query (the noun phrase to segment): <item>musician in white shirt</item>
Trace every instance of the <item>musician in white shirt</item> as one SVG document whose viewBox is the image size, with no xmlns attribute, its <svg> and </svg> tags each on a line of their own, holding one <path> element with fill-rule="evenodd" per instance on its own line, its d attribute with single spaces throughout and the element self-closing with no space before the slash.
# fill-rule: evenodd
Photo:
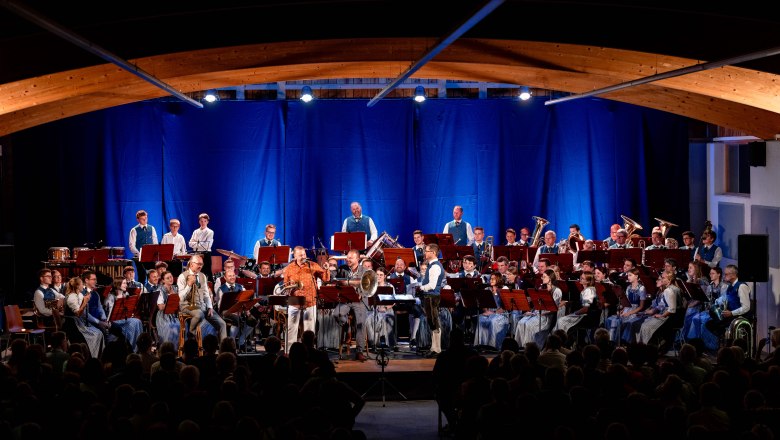
<svg viewBox="0 0 780 440">
<path fill-rule="evenodd" d="M 198 220 L 200 227 L 194 231 L 189 242 L 189 245 L 192 250 L 203 255 L 203 267 L 202 271 L 210 281 L 213 277 L 211 266 L 211 252 L 214 239 L 214 231 L 208 228 L 207 226 L 210 220 L 208 213 L 202 213 L 198 215 Z"/>
</svg>

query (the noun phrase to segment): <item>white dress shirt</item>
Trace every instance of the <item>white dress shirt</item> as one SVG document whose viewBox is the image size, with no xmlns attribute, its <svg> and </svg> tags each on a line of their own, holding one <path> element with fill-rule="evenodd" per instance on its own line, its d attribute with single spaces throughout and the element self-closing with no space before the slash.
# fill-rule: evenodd
<svg viewBox="0 0 780 440">
<path fill-rule="evenodd" d="M 190 248 L 197 252 L 211 252 L 211 248 L 213 243 L 214 231 L 206 227 L 205 229 L 197 228 L 193 233 L 189 243 Z"/>
<path fill-rule="evenodd" d="M 182 235 L 177 233 L 175 236 L 168 232 L 163 237 L 161 244 L 174 244 L 174 248 L 173 253 L 174 256 L 183 255 L 187 254 L 186 242 Z"/>
</svg>

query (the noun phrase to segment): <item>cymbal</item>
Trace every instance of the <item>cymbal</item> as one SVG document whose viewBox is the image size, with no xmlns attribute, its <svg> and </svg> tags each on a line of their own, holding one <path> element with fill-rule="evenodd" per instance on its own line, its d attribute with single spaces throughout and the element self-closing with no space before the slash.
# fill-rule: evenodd
<svg viewBox="0 0 780 440">
<path fill-rule="evenodd" d="M 230 251 L 222 249 L 217 249 L 217 252 L 221 254 L 230 258 L 234 258 L 243 261 L 247 260 L 247 257 L 242 256 L 232 251 L 233 250 Z"/>
</svg>

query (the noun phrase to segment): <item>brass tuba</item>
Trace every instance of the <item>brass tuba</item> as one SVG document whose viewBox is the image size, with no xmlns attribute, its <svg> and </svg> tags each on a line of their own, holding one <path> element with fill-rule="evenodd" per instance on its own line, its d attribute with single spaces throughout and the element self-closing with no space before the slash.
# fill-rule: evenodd
<svg viewBox="0 0 780 440">
<path fill-rule="evenodd" d="M 728 341 L 732 341 L 738 339 L 745 339 L 747 345 L 747 349 L 745 355 L 749 357 L 754 357 L 755 339 L 755 331 L 752 322 L 748 319 L 742 316 L 738 316 L 733 319 L 723 337 Z"/>
<path fill-rule="evenodd" d="M 642 230 L 643 228 L 639 223 L 632 219 L 622 214 L 621 217 L 624 221 L 624 229 L 627 231 L 629 240 L 633 235 L 634 237 L 634 232 L 638 230 Z"/>
<path fill-rule="evenodd" d="M 530 245 L 536 247 L 541 246 L 542 242 L 542 231 L 545 226 L 550 222 L 543 218 L 536 216 L 532 216 L 536 224 L 533 232 L 531 236 Z"/>
<path fill-rule="evenodd" d="M 659 222 L 659 226 L 663 237 L 666 238 L 670 228 L 678 226 L 678 225 L 659 218 L 655 218 L 655 220 Z"/>
<path fill-rule="evenodd" d="M 378 287 L 378 281 L 377 276 L 375 271 L 369 269 L 364 272 L 362 276 L 360 281 L 359 292 L 362 297 L 369 297 L 373 296 L 376 292 Z"/>
</svg>

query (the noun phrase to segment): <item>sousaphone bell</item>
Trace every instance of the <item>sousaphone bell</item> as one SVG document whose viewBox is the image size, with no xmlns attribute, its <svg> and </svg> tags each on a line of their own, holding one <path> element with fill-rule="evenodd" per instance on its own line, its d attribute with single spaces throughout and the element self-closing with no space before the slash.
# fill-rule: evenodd
<svg viewBox="0 0 780 440">
<path fill-rule="evenodd" d="M 362 297 L 372 297 L 376 293 L 378 286 L 378 281 L 377 276 L 375 271 L 370 269 L 365 271 L 361 278 L 360 283 L 360 292 L 359 292 Z"/>
</svg>

